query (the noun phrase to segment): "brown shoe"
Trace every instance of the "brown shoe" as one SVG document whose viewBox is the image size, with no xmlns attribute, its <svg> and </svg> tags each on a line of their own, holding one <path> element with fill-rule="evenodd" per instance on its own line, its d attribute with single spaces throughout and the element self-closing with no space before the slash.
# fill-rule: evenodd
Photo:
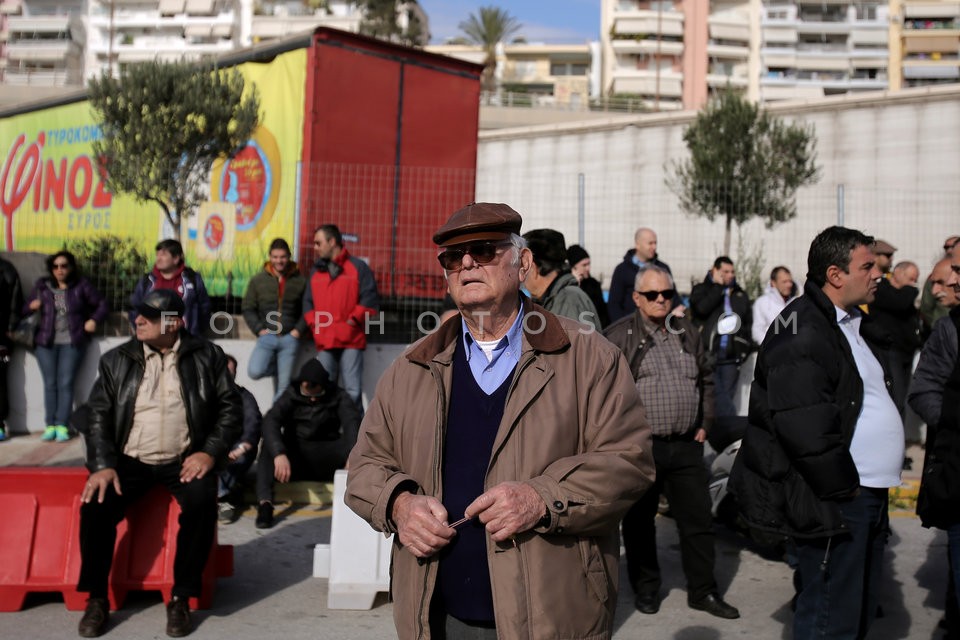
<svg viewBox="0 0 960 640">
<path fill-rule="evenodd" d="M 88 598 L 85 610 L 78 626 L 78 632 L 81 637 L 92 638 L 101 636 L 105 631 L 109 618 L 109 604 L 106 598 Z"/>
<path fill-rule="evenodd" d="M 183 637 L 189 635 L 192 630 L 192 625 L 189 607 L 187 599 L 173 596 L 167 605 L 167 619 L 166 634 L 171 637 Z"/>
</svg>

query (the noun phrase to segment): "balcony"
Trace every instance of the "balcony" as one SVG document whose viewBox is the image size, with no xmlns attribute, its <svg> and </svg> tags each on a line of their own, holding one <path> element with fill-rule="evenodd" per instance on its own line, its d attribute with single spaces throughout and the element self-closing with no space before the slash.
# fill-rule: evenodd
<svg viewBox="0 0 960 640">
<path fill-rule="evenodd" d="M 904 61 L 903 66 L 903 77 L 906 79 L 930 79 L 953 80 L 960 80 L 960 61 L 953 60 L 951 64 L 939 63 L 928 63 L 924 61 Z"/>
<path fill-rule="evenodd" d="M 728 75 L 708 73 L 707 78 L 707 82 L 708 86 L 718 88 L 726 87 L 728 83 L 731 87 L 744 88 L 749 85 L 749 81 L 747 77 L 740 75 Z"/>
<path fill-rule="evenodd" d="M 743 46 L 723 45 L 715 44 L 707 44 L 707 53 L 708 57 L 718 58 L 749 59 L 749 46 Z"/>
<path fill-rule="evenodd" d="M 24 71 L 8 68 L 4 71 L 4 84 L 18 86 L 60 87 L 72 85 L 71 76 L 65 69 L 55 70 Z"/>
<path fill-rule="evenodd" d="M 750 38 L 750 29 L 748 21 L 746 17 L 739 19 L 733 16 L 725 15 L 723 16 L 712 16 L 708 19 L 709 31 L 709 38 L 717 40 L 731 40 L 736 41 L 749 42 Z"/>
<path fill-rule="evenodd" d="M 619 34 L 626 36 L 641 34 L 654 34 L 658 32 L 658 14 L 660 26 L 659 32 L 664 35 L 683 37 L 684 14 L 680 12 L 674 11 L 665 11 L 661 12 L 648 10 L 636 10 L 634 11 L 615 11 L 614 16 L 611 39 L 616 39 Z"/>
<path fill-rule="evenodd" d="M 913 33 L 904 33 L 903 44 L 903 50 L 905 54 L 913 53 L 956 52 L 960 49 L 960 31 L 935 31 L 935 32 L 919 34 Z"/>
<path fill-rule="evenodd" d="M 798 41 L 797 29 L 794 27 L 784 27 L 764 26 L 762 30 L 763 43 L 794 43 Z"/>
<path fill-rule="evenodd" d="M 647 39 L 643 40 L 615 40 L 611 43 L 613 49 L 616 54 L 638 54 L 657 55 L 659 45 L 659 52 L 661 56 L 675 55 L 676 56 L 682 55 L 684 46 L 682 42 L 670 41 L 666 41 L 662 40 L 658 43 L 656 39 Z"/>
<path fill-rule="evenodd" d="M 60 15 L 52 16 L 9 16 L 7 26 L 12 33 L 25 33 L 29 34 L 38 33 L 67 33 L 70 17 L 66 15 Z"/>
<path fill-rule="evenodd" d="M 800 20 L 797 25 L 797 32 L 805 34 L 847 34 L 853 29 L 853 24 L 848 21 L 839 22 L 811 21 L 804 21 Z"/>
<path fill-rule="evenodd" d="M 286 16 L 268 16 L 254 15 L 251 27 L 251 35 L 254 41 L 259 40 L 277 38 L 312 29 L 318 26 L 326 26 L 346 31 L 359 32 L 360 17 L 322 15 Z"/>
<path fill-rule="evenodd" d="M 64 60 L 71 50 L 71 42 L 67 40 L 26 40 L 8 43 L 6 50 L 8 59 L 37 62 L 58 62 Z"/>
<path fill-rule="evenodd" d="M 888 31 L 885 29 L 868 29 L 856 28 L 851 30 L 848 42 L 852 45 L 882 45 L 886 46 L 888 43 Z"/>
<path fill-rule="evenodd" d="M 182 14 L 171 16 L 162 15 L 154 11 L 125 12 L 115 14 L 112 27 L 115 32 L 134 29 L 145 29 L 152 30 L 169 28 L 174 29 L 183 29 L 195 26 L 222 27 L 226 26 L 232 28 L 236 18 L 234 12 L 226 12 L 213 16 L 205 17 L 189 16 Z M 108 15 L 96 15 L 90 17 L 89 21 L 91 29 L 99 29 L 105 33 L 111 29 L 111 22 Z"/>
<path fill-rule="evenodd" d="M 630 71 L 618 70 L 614 72 L 611 93 L 621 93 L 636 94 L 648 96 L 655 96 L 657 92 L 657 84 L 656 71 L 648 70 L 634 70 Z M 682 94 L 682 88 L 683 74 L 671 71 L 661 71 L 659 81 L 659 96 L 670 98 L 680 98 Z"/>
<path fill-rule="evenodd" d="M 903 8 L 905 19 L 952 19 L 960 17 L 960 8 L 957 3 L 935 2 L 923 3 L 907 2 Z"/>
</svg>

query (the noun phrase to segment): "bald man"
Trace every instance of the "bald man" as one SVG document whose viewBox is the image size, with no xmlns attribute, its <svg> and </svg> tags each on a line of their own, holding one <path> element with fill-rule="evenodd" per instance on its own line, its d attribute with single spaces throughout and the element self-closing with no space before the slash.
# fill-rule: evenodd
<svg viewBox="0 0 960 640">
<path fill-rule="evenodd" d="M 657 234 L 651 229 L 642 226 L 635 231 L 635 247 L 627 251 L 622 262 L 615 269 L 612 275 L 608 301 L 608 310 L 611 323 L 635 312 L 636 306 L 633 300 L 634 284 L 637 274 L 641 267 L 652 264 L 670 273 L 670 267 L 657 258 L 657 247 L 658 241 Z"/>
</svg>

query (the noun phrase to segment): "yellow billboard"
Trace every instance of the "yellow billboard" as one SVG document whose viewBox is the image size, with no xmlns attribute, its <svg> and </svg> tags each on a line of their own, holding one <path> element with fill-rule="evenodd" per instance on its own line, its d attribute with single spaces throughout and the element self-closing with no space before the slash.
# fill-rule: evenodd
<svg viewBox="0 0 960 640">
<path fill-rule="evenodd" d="M 237 66 L 250 90 L 255 86 L 261 101 L 260 125 L 245 148 L 229 162 L 216 162 L 210 173 L 209 204 L 182 221 L 181 231 L 188 264 L 201 273 L 211 295 L 242 294 L 248 279 L 263 267 L 272 238 L 283 237 L 295 246 L 296 192 L 302 147 L 306 52 L 303 48 L 283 53 L 266 62 L 248 61 Z M 90 146 L 101 134 L 87 101 L 82 101 L 0 119 L 0 211 L 3 215 L 2 246 L 5 251 L 55 252 L 71 241 L 110 236 L 133 240 L 150 257 L 156 241 L 173 233 L 156 203 L 139 203 L 127 194 L 113 194 L 106 190 Z"/>
</svg>

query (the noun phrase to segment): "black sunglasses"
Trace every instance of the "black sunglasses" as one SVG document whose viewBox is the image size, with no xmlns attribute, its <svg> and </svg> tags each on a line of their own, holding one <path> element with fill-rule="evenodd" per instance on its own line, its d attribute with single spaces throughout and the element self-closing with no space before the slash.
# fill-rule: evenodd
<svg viewBox="0 0 960 640">
<path fill-rule="evenodd" d="M 447 249 L 437 255 L 437 259 L 443 268 L 448 271 L 455 271 L 462 268 L 462 260 L 468 253 L 477 264 L 484 265 L 492 262 L 497 255 L 500 248 L 510 246 L 510 242 L 492 242 L 488 241 L 473 243 L 456 248 Z"/>
<path fill-rule="evenodd" d="M 637 291 L 635 292 L 652 302 L 657 300 L 659 296 L 663 296 L 665 300 L 672 300 L 676 293 L 676 289 L 665 289 L 667 290 L 655 291 Z"/>
</svg>

